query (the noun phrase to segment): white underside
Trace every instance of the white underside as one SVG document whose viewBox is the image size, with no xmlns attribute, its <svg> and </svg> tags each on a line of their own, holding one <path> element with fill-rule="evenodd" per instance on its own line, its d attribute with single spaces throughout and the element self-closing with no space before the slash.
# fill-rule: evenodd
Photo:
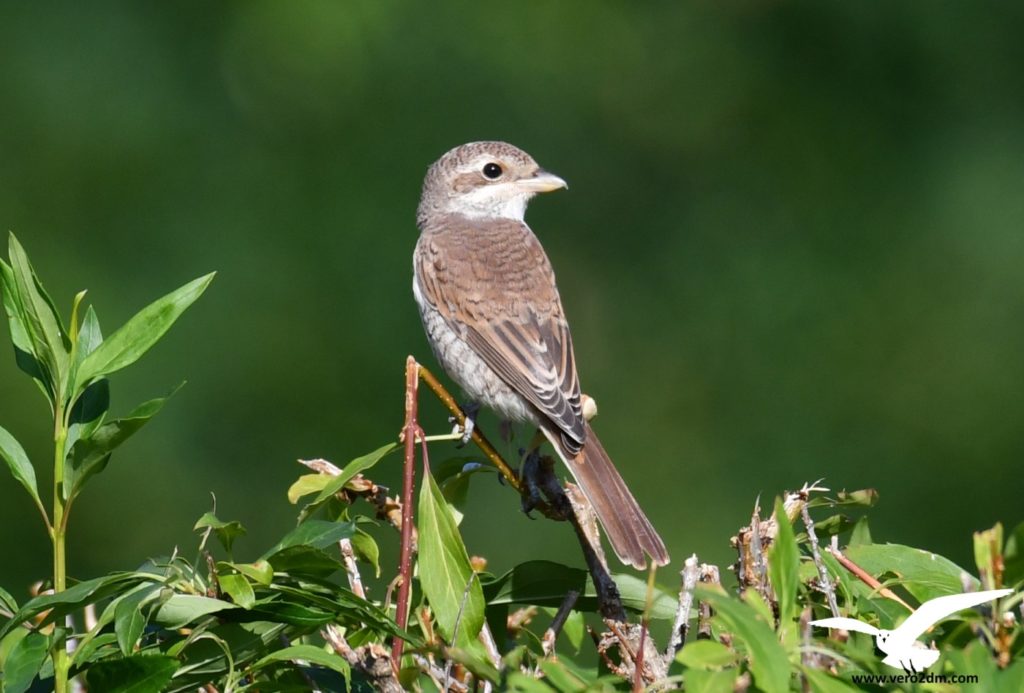
<svg viewBox="0 0 1024 693">
<path fill-rule="evenodd" d="M 413 292 L 431 348 L 447 374 L 457 383 L 471 400 L 492 410 L 508 421 L 537 423 L 537 418 L 531 406 L 505 383 L 447 323 L 438 311 L 424 300 L 417 278 L 413 277 Z"/>
</svg>

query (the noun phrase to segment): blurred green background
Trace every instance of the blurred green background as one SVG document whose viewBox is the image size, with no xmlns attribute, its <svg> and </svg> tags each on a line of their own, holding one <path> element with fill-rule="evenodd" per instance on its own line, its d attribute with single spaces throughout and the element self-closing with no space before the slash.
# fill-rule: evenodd
<svg viewBox="0 0 1024 693">
<path fill-rule="evenodd" d="M 596 428 L 679 563 L 691 552 L 724 565 L 733 559 L 727 539 L 748 520 L 753 501 L 822 477 L 832 489 L 877 487 L 882 503 L 872 514 L 875 537 L 935 550 L 970 565 L 970 531 L 1023 518 L 1024 364 L 1024 8 L 1010 3 L 700 2 L 696 3 L 262 2 L 4 4 L 0 9 L 0 227 L 16 231 L 66 316 L 73 293 L 86 287 L 107 333 L 149 301 L 203 272 L 220 271 L 210 291 L 139 365 L 112 380 L 115 414 L 189 379 L 162 414 L 122 450 L 74 508 L 69 554 L 71 576 L 89 577 L 180 548 L 189 557 L 197 544 L 191 526 L 216 493 L 220 517 L 241 520 L 251 532 L 235 546 L 239 557 L 253 559 L 295 522 L 284 492 L 301 470 L 295 459 L 322 456 L 341 464 L 392 439 L 402 423 L 403 358 L 410 352 L 432 364 L 410 291 L 415 208 L 425 167 L 453 145 L 476 139 L 508 139 L 568 180 L 572 190 L 535 200 L 528 217 L 552 257 L 573 328 L 584 389 L 601 403 Z M 523 518 L 514 495 L 486 477 L 474 483 L 464 529 L 471 552 L 486 552 L 494 571 L 536 556 L 578 562 L 569 528 Z M 18 595 L 50 569 L 44 532 L 22 490 L 4 472 L 0 480 L 0 583 Z M 47 407 L 7 350 L 0 362 L 0 423 L 22 440 L 37 463 L 49 459 Z M 431 402 L 423 414 L 431 432 L 447 429 L 443 410 Z M 397 487 L 398 457 L 373 475 Z"/>
</svg>

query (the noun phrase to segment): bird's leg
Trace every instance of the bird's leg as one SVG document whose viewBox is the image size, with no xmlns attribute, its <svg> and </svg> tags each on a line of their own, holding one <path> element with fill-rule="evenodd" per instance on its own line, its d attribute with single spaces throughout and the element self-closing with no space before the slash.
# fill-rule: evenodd
<svg viewBox="0 0 1024 693">
<path fill-rule="evenodd" d="M 472 402 L 460 406 L 465 415 L 464 421 L 461 425 L 455 416 L 449 416 L 449 422 L 453 424 L 452 434 L 461 432 L 461 439 L 457 446 L 459 448 L 463 447 L 471 440 L 472 434 L 475 428 L 475 419 L 480 410 L 480 404 Z"/>
</svg>

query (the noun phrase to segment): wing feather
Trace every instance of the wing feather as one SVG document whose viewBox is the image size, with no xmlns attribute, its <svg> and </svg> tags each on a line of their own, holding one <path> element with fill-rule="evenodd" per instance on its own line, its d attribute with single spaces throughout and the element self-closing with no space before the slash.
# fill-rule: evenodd
<svg viewBox="0 0 1024 693">
<path fill-rule="evenodd" d="M 415 268 L 425 298 L 437 309 L 447 324 L 461 336 L 496 374 L 560 431 L 571 452 L 579 452 L 586 435 L 571 337 L 549 261 L 535 236 L 524 223 L 506 219 L 477 222 L 449 217 L 433 228 L 425 228 L 418 247 Z"/>
</svg>

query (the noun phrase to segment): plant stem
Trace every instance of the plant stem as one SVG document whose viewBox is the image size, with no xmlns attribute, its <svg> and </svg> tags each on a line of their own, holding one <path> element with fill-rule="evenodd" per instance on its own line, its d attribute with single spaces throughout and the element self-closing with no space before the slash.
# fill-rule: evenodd
<svg viewBox="0 0 1024 693">
<path fill-rule="evenodd" d="M 64 419 L 63 406 L 59 403 L 55 412 L 54 451 L 53 520 L 53 585 L 55 594 L 66 590 L 66 565 L 65 550 L 66 520 L 65 516 L 66 508 L 63 493 L 65 446 L 67 438 L 67 425 Z M 69 661 L 66 649 L 66 639 L 63 633 L 63 624 L 55 624 L 52 657 L 54 668 L 54 679 L 55 693 L 67 693 Z"/>
<path fill-rule="evenodd" d="M 396 623 L 399 629 L 404 630 L 407 625 L 412 575 L 413 495 L 415 479 L 415 443 L 423 435 L 418 423 L 418 387 L 420 367 L 413 357 L 408 356 L 406 366 L 405 411 L 405 421 L 403 429 L 405 452 L 403 475 L 401 539 L 400 552 L 400 576 Z M 404 641 L 396 634 L 392 644 L 392 663 L 396 673 L 400 670 Z"/>
</svg>

